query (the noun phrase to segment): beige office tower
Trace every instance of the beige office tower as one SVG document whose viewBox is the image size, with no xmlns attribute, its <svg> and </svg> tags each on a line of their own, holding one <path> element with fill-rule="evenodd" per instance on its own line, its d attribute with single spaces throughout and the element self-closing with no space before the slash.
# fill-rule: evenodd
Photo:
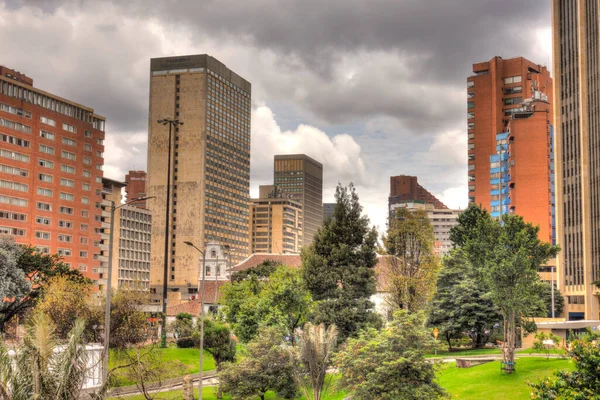
<svg viewBox="0 0 600 400">
<path fill-rule="evenodd" d="M 298 154 L 294 155 L 275 155 L 274 164 L 274 184 L 284 193 L 289 195 L 291 199 L 298 201 L 302 205 L 303 219 L 302 223 L 303 235 L 303 246 L 307 246 L 311 244 L 314 236 L 318 230 L 322 226 L 323 218 L 323 167 L 321 163 L 303 154 Z"/>
<path fill-rule="evenodd" d="M 556 180 L 557 184 L 556 197 L 557 240 L 561 248 L 558 259 L 558 280 L 562 293 L 566 297 L 565 316 L 568 320 L 589 319 L 600 319 L 600 306 L 594 282 L 600 280 L 600 37 L 600 0 L 552 0 L 553 58 L 555 113 Z"/>
<path fill-rule="evenodd" d="M 199 273 L 199 252 L 184 242 L 190 242 L 200 249 L 205 249 L 208 243 L 217 243 L 228 248 L 232 263 L 236 264 L 248 256 L 250 151 L 251 84 L 214 58 L 207 55 L 186 56 L 151 59 L 148 156 L 148 195 L 157 197 L 148 202 L 153 217 L 150 280 L 152 293 L 162 293 L 166 253 L 167 280 L 169 295 L 175 301 L 189 299 L 195 291 Z M 162 118 L 177 119 L 184 125 L 172 128 L 172 138 L 169 224 L 165 226 L 166 216 L 169 126 L 156 123 Z M 165 234 L 168 247 L 165 252 Z"/>
<path fill-rule="evenodd" d="M 302 207 L 300 203 L 291 199 L 289 195 L 283 194 L 273 185 L 259 187 L 259 198 L 251 200 L 250 209 L 251 222 L 250 227 L 250 253 L 295 254 L 299 254 L 302 243 L 302 231 L 301 227 L 302 215 Z"/>
</svg>

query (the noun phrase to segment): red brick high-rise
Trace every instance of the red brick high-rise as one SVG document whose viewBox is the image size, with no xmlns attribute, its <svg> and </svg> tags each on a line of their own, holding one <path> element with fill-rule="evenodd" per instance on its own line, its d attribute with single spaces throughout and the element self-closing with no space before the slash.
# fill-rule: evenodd
<svg viewBox="0 0 600 400">
<path fill-rule="evenodd" d="M 107 256 L 101 249 L 101 237 L 103 214 L 101 209 L 105 118 L 94 113 L 93 109 L 49 93 L 34 87 L 32 79 L 16 71 L 0 66 L 0 233 L 11 234 L 19 243 L 35 245 L 44 253 L 58 253 L 64 257 L 64 261 L 100 285 L 104 285 L 106 277 L 100 267 L 100 261 Z"/>
<path fill-rule="evenodd" d="M 394 211 L 394 205 L 396 204 L 415 201 L 433 205 L 437 209 L 447 209 L 448 207 L 422 186 L 419 184 L 416 176 L 399 175 L 390 177 L 390 193 L 388 201 L 388 209 L 391 218 Z"/>
<path fill-rule="evenodd" d="M 125 187 L 126 198 L 128 202 L 129 201 L 135 198 L 145 197 L 147 192 L 147 173 L 144 171 L 139 171 L 130 170 L 125 177 L 125 182 L 128 184 Z M 146 201 L 133 203 L 132 205 L 141 208 L 146 208 Z"/>
</svg>

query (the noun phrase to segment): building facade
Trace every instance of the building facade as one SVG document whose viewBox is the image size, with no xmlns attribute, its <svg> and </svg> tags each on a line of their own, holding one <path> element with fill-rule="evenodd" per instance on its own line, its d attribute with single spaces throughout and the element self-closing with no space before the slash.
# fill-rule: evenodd
<svg viewBox="0 0 600 400">
<path fill-rule="evenodd" d="M 290 198 L 300 203 L 302 208 L 302 231 L 303 241 L 302 245 L 307 246 L 311 244 L 314 236 L 322 225 L 323 219 L 323 167 L 321 163 L 303 154 L 298 154 L 294 155 L 275 155 L 274 166 L 274 184 L 285 194 L 289 195 Z"/>
<path fill-rule="evenodd" d="M 150 78 L 149 141 L 148 152 L 148 195 L 157 197 L 148 203 L 153 217 L 150 279 L 152 292 L 162 293 L 164 268 L 166 264 L 169 291 L 180 293 L 184 301 L 192 295 L 198 276 L 197 251 L 183 243 L 189 241 L 201 249 L 214 242 L 229 246 L 234 263 L 245 258 L 248 252 L 249 208 L 251 84 L 216 59 L 207 55 L 178 56 L 151 59 Z M 168 165 L 169 127 L 156 122 L 164 118 L 175 118 L 185 124 L 172 128 L 171 151 L 171 165 Z M 170 205 L 169 216 L 165 215 L 167 201 Z M 170 195 L 167 199 L 167 185 L 170 185 Z M 166 181 L 169 170 L 170 182 Z"/>
<path fill-rule="evenodd" d="M 141 198 L 147 196 L 147 174 L 145 171 L 135 170 L 130 170 L 125 176 L 125 184 L 126 182 L 125 191 L 126 201 L 129 201 L 135 198 Z M 139 202 L 131 204 L 136 207 L 143 208 L 147 208 L 146 200 Z"/>
<path fill-rule="evenodd" d="M 600 305 L 593 282 L 600 279 L 600 32 L 600 2 L 596 0 L 552 0 L 553 57 L 553 72 L 556 78 L 554 83 L 556 96 L 554 106 L 557 196 L 557 240 L 561 248 L 558 258 L 558 280 L 563 294 L 566 298 L 565 315 L 569 320 L 586 319 L 596 320 L 600 318 Z"/>
<path fill-rule="evenodd" d="M 497 154 L 497 147 L 496 135 L 505 132 L 513 114 L 523 111 L 523 103 L 525 99 L 531 99 L 542 96 L 548 103 L 552 104 L 552 80 L 546 67 L 531 62 L 521 57 L 508 59 L 494 57 L 490 61 L 473 64 L 474 75 L 467 77 L 467 112 L 468 134 L 468 178 L 469 202 L 477 204 L 490 211 L 492 202 L 499 201 L 492 192 L 490 178 L 491 171 L 490 156 Z M 536 135 L 547 135 L 547 126 L 544 120 L 538 127 L 528 127 L 532 129 L 539 129 Z"/>
<path fill-rule="evenodd" d="M 33 245 L 46 254 L 59 253 L 68 265 L 79 270 L 101 287 L 105 284 L 104 271 L 100 266 L 102 217 L 100 208 L 104 157 L 104 130 L 105 118 L 96 114 L 93 109 L 49 93 L 35 87 L 31 78 L 8 68 L 0 66 L 0 233 L 9 234 L 19 243 Z"/>
<path fill-rule="evenodd" d="M 249 253 L 299 254 L 303 243 L 302 228 L 302 204 L 283 195 L 271 186 L 261 186 L 259 190 L 259 199 L 252 199 L 250 206 L 250 215 L 251 219 L 250 230 L 250 240 Z"/>
<path fill-rule="evenodd" d="M 448 207 L 422 186 L 418 182 L 418 178 L 415 176 L 399 175 L 390 177 L 390 194 L 388 200 L 388 213 L 391 220 L 395 215 L 395 209 L 399 207 L 405 207 L 407 203 L 416 203 L 429 204 L 438 209 L 447 209 Z"/>
</svg>

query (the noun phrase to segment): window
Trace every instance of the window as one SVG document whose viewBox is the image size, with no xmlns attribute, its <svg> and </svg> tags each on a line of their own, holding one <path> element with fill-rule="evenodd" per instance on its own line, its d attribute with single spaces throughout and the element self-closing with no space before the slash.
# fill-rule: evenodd
<svg viewBox="0 0 600 400">
<path fill-rule="evenodd" d="M 85 218 L 89 218 L 89 211 L 87 210 L 81 210 L 81 217 Z"/>
<path fill-rule="evenodd" d="M 74 195 L 69 193 L 61 192 L 60 194 L 60 198 L 61 200 L 74 201 Z"/>
<path fill-rule="evenodd" d="M 87 265 L 81 264 L 78 267 L 79 271 L 82 272 L 86 272 L 88 269 Z"/>
<path fill-rule="evenodd" d="M 84 204 L 90 204 L 90 199 L 86 197 L 82 197 L 81 199 L 81 203 Z"/>
<path fill-rule="evenodd" d="M 98 138 L 97 140 L 97 144 L 99 145 L 103 145 L 103 139 Z"/>
<path fill-rule="evenodd" d="M 84 136 L 87 138 L 91 138 L 92 136 L 92 132 L 91 132 L 87 130 L 84 131 Z"/>
<path fill-rule="evenodd" d="M 512 98 L 508 98 L 504 99 L 504 104 L 507 105 L 519 104 L 522 103 L 522 97 L 516 97 Z"/>
<path fill-rule="evenodd" d="M 65 130 L 74 133 L 78 132 L 77 131 L 76 127 L 72 125 L 66 124 L 68 123 L 63 123 L 62 127 L 64 131 Z"/>
<path fill-rule="evenodd" d="M 63 137 L 62 139 L 62 143 L 66 145 L 75 147 L 77 144 L 78 143 L 74 140 L 69 138 Z"/>
<path fill-rule="evenodd" d="M 79 257 L 86 258 L 88 257 L 88 252 L 86 251 L 81 250 L 79 253 Z"/>
<path fill-rule="evenodd" d="M 90 152 L 92 151 L 92 147 L 91 144 L 85 143 L 84 146 L 84 150 Z"/>
<path fill-rule="evenodd" d="M 475 145 L 473 144 L 468 144 L 468 148 L 469 150 L 473 150 L 475 147 Z"/>
<path fill-rule="evenodd" d="M 84 244 L 87 245 L 88 243 L 88 238 L 86 237 L 80 237 L 80 244 Z"/>
<path fill-rule="evenodd" d="M 51 223 L 51 219 L 46 217 L 37 216 L 36 219 L 36 223 L 39 224 L 46 225 L 50 225 Z"/>
<path fill-rule="evenodd" d="M 31 133 L 31 127 L 23 124 L 8 120 L 1 118 L 0 119 L 0 126 L 2 126 L 18 131 L 26 133 Z"/>
<path fill-rule="evenodd" d="M 0 180 L 0 188 L 2 188 L 19 191 L 23 192 L 27 192 L 28 190 L 28 185 L 15 182 L 12 181 Z"/>
<path fill-rule="evenodd" d="M 41 202 L 37 202 L 37 209 L 47 211 L 51 211 L 52 209 L 52 208 L 51 204 Z"/>
<path fill-rule="evenodd" d="M 474 102 L 468 102 L 468 109 L 470 109 L 474 108 Z"/>
<path fill-rule="evenodd" d="M 80 224 L 80 230 L 83 231 L 88 231 L 88 224 Z"/>
<path fill-rule="evenodd" d="M 35 237 L 38 239 L 49 240 L 50 238 L 50 233 L 48 232 L 36 231 L 35 233 Z"/>
<path fill-rule="evenodd" d="M 63 178 L 61 178 L 60 183 L 63 186 L 74 188 L 75 186 L 75 181 L 69 179 Z"/>
<path fill-rule="evenodd" d="M 30 112 L 26 110 L 8 105 L 9 104 L 0 103 L 0 110 L 13 114 L 20 116 L 26 117 L 27 118 L 31 118 L 31 112 Z"/>
<path fill-rule="evenodd" d="M 91 177 L 91 172 L 86 170 L 83 170 L 83 176 L 87 178 Z"/>
<path fill-rule="evenodd" d="M 64 206 L 60 206 L 59 208 L 59 212 L 62 214 L 66 214 L 71 215 L 73 214 L 73 208 Z"/>
<path fill-rule="evenodd" d="M 91 158 L 87 157 L 84 157 L 83 159 L 83 163 L 87 165 L 91 165 Z"/>
<path fill-rule="evenodd" d="M 44 145 L 40 145 L 39 147 L 39 151 L 44 153 L 54 155 L 54 148 L 49 146 Z"/>
<path fill-rule="evenodd" d="M 474 87 L 474 83 L 476 82 L 472 81 L 468 81 L 467 84 L 467 88 L 471 88 Z"/>
<path fill-rule="evenodd" d="M 91 187 L 90 184 L 86 183 L 83 183 L 82 186 L 82 190 L 85 191 L 90 191 Z"/>
<path fill-rule="evenodd" d="M 15 206 L 26 207 L 28 204 L 27 200 L 13 197 L 0 195 L 0 203 L 13 205 Z"/>
<path fill-rule="evenodd" d="M 24 177 L 28 177 L 28 170 L 19 168 L 17 167 L 13 167 L 6 165 L 0 164 L 0 172 L 6 173 L 8 174 L 20 176 Z"/>
<path fill-rule="evenodd" d="M 17 236 L 25 236 L 25 229 L 21 229 L 17 228 L 0 226 L 0 234 L 3 234 Z"/>
<path fill-rule="evenodd" d="M 3 142 L 15 145 L 22 147 L 29 148 L 31 143 L 27 140 L 21 139 L 13 136 L 2 134 L 0 134 L 0 141 Z"/>
<path fill-rule="evenodd" d="M 97 164 L 96 167 L 97 170 L 103 170 L 103 165 L 99 164 Z"/>
<path fill-rule="evenodd" d="M 99 151 L 97 151 L 96 154 L 96 156 L 102 158 L 104 157 L 103 152 Z"/>
<path fill-rule="evenodd" d="M 43 196 L 52 197 L 53 191 L 49 189 L 38 187 L 37 190 L 37 194 Z"/>
<path fill-rule="evenodd" d="M 64 242 L 68 242 L 68 243 L 72 242 L 72 237 L 71 235 L 59 234 L 58 237 L 58 241 Z"/>
<path fill-rule="evenodd" d="M 520 76 L 512 76 L 514 77 L 509 77 L 504 79 L 504 84 L 507 84 L 518 83 L 522 81 L 522 77 Z"/>
<path fill-rule="evenodd" d="M 43 159 L 39 159 L 39 163 L 38 161 L 39 166 L 46 168 L 53 168 L 54 164 L 52 161 L 45 160 Z"/>
<path fill-rule="evenodd" d="M 2 157 L 24 162 L 29 162 L 29 156 L 19 153 L 2 149 L 0 149 L 0 156 Z"/>
<path fill-rule="evenodd" d="M 61 171 L 64 172 L 68 173 L 75 174 L 76 170 L 75 171 L 75 167 L 70 166 L 62 164 L 61 165 Z"/>
<path fill-rule="evenodd" d="M 73 153 L 66 151 L 63 150 L 61 153 L 62 158 L 65 158 L 71 160 L 76 160 L 76 155 Z"/>
<path fill-rule="evenodd" d="M 474 129 L 474 125 L 476 125 L 472 122 L 471 122 L 469 123 L 468 124 L 468 129 Z"/>
<path fill-rule="evenodd" d="M 72 254 L 72 250 L 70 249 L 58 248 L 57 250 L 57 254 L 60 256 L 71 256 Z M 59 236 L 60 238 L 60 235 Z"/>
<path fill-rule="evenodd" d="M 48 125 L 55 127 L 56 125 L 56 121 L 52 119 L 42 116 L 41 115 L 40 120 L 41 122 Z"/>
<path fill-rule="evenodd" d="M 470 98 L 474 98 L 474 93 L 472 92 L 468 92 L 467 94 L 467 98 L 472 99 Z"/>
<path fill-rule="evenodd" d="M 469 165 L 468 166 L 468 170 L 471 171 L 475 170 L 475 165 L 471 164 Z"/>
<path fill-rule="evenodd" d="M 41 254 L 50 254 L 50 248 L 46 246 L 36 246 L 36 250 Z"/>
<path fill-rule="evenodd" d="M 55 139 L 55 135 L 52 133 L 46 131 L 40 130 L 40 137 L 50 140 L 54 140 Z"/>
<path fill-rule="evenodd" d="M 58 226 L 62 228 L 72 228 L 73 225 L 71 221 L 61 220 L 58 221 Z"/>
<path fill-rule="evenodd" d="M 522 86 L 514 86 L 516 87 L 512 87 L 504 88 L 503 90 L 504 94 L 513 94 L 522 93 Z"/>
<path fill-rule="evenodd" d="M 12 212 L 4 211 L 0 211 L 0 219 L 4 219 L 18 221 L 26 221 L 27 219 L 27 215 L 25 214 Z"/>
<path fill-rule="evenodd" d="M 468 112 L 468 119 L 473 119 L 475 117 L 475 113 L 473 112 Z"/>
</svg>

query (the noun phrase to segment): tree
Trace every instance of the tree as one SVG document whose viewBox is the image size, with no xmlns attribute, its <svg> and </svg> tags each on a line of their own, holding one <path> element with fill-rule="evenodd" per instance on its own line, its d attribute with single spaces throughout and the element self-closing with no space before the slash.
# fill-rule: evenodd
<svg viewBox="0 0 600 400">
<path fill-rule="evenodd" d="M 478 235 L 470 235 L 464 242 L 463 249 L 489 292 L 491 300 L 501 313 L 504 323 L 503 362 L 514 362 L 514 355 L 517 327 L 522 318 L 534 315 L 536 310 L 544 306 L 535 289 L 539 282 L 538 268 L 550 258 L 556 256 L 559 248 L 539 240 L 538 235 L 539 228 L 525 222 L 521 216 L 504 214 L 501 221 L 494 220 L 486 213 L 479 213 L 479 219 L 474 221 L 475 226 L 460 228 L 464 231 L 478 232 Z"/>
<path fill-rule="evenodd" d="M 85 341 L 84 336 L 85 322 L 81 320 L 77 321 L 67 336 L 67 340 L 63 346 L 57 348 L 57 339 L 54 333 L 54 325 L 47 315 L 36 313 L 31 319 L 26 328 L 26 333 L 22 345 L 15 349 L 16 354 L 13 359 L 4 343 L 0 343 L 0 397 L 7 400 L 52 399 L 75 400 L 80 398 L 82 386 L 88 372 L 87 368 L 88 356 L 85 350 Z M 91 398 L 101 398 L 93 393 Z M 100 391 L 105 391 L 105 386 Z"/>
<path fill-rule="evenodd" d="M 177 340 L 187 338 L 191 338 L 193 334 L 194 330 L 193 316 L 191 314 L 182 312 L 176 315 L 176 319 L 170 324 L 169 328 L 172 333 Z"/>
<path fill-rule="evenodd" d="M 230 330 L 228 326 L 222 322 L 209 319 L 204 320 L 204 346 L 213 357 L 218 371 L 220 371 L 223 363 L 228 361 L 231 362 L 235 360 L 236 348 L 236 343 L 233 338 Z"/>
<path fill-rule="evenodd" d="M 446 393 L 436 381 L 435 370 L 436 365 L 427 361 L 424 357 L 424 344 L 430 341 L 430 333 L 424 328 L 422 315 L 401 311 L 395 313 L 393 321 L 385 328 L 380 331 L 373 329 L 361 332 L 358 338 L 350 338 L 343 349 L 336 356 L 336 364 L 341 374 L 339 385 L 350 392 L 353 400 L 431 399 L 446 397 Z"/>
<path fill-rule="evenodd" d="M 246 349 L 246 356 L 239 364 L 225 363 L 218 375 L 221 392 L 227 393 L 234 398 L 244 400 L 252 400 L 259 396 L 263 400 L 267 391 L 274 391 L 282 398 L 294 398 L 297 391 L 292 374 L 292 365 L 288 350 L 282 340 L 282 331 L 275 327 L 263 327 L 255 339 L 249 343 Z"/>
<path fill-rule="evenodd" d="M 434 245 L 435 239 L 433 229 L 426 212 L 422 210 L 409 211 L 405 208 L 399 208 L 394 219 L 391 220 L 387 235 L 383 239 L 386 253 L 391 256 L 386 278 L 386 286 L 387 298 L 392 310 L 402 309 L 413 311 L 422 310 L 431 298 L 434 292 L 436 279 L 440 266 L 439 260 L 434 252 Z"/>
<path fill-rule="evenodd" d="M 326 328 L 324 324 L 314 325 L 309 322 L 305 324 L 304 328 L 298 332 L 299 340 L 299 344 L 296 349 L 292 350 L 293 360 L 293 372 L 294 380 L 306 399 L 321 400 L 323 394 L 326 390 L 326 372 L 330 364 L 331 360 L 337 341 L 338 331 L 334 324 Z"/>
<path fill-rule="evenodd" d="M 118 291 L 111 299 L 110 342 L 110 347 L 114 349 L 126 349 L 133 345 L 145 342 L 151 335 L 149 328 L 148 321 L 149 315 L 141 310 L 141 306 L 147 303 L 147 296 L 139 292 L 123 289 Z M 101 310 L 105 309 L 102 306 Z"/>
<path fill-rule="evenodd" d="M 59 276 L 50 279 L 42 297 L 38 299 L 36 310 L 48 316 L 55 328 L 55 334 L 58 338 L 62 339 L 66 338 L 68 333 L 74 328 L 76 321 L 83 320 L 87 323 L 84 332 L 84 336 L 89 339 L 95 335 L 93 325 L 99 325 L 99 307 L 92 306 L 92 289 L 91 285 L 70 281 L 65 277 Z"/>
<path fill-rule="evenodd" d="M 501 318 L 488 293 L 474 276 L 474 272 L 463 250 L 459 248 L 455 248 L 444 258 L 443 265 L 437 280 L 437 290 L 432 300 L 427 324 L 431 327 L 439 329 L 441 336 L 448 342 L 449 348 L 452 348 L 451 339 L 461 338 L 465 332 L 471 332 L 474 338 L 474 346 L 479 347 L 485 344 L 493 327 Z"/>
<path fill-rule="evenodd" d="M 19 299 L 26 295 L 30 290 L 31 286 L 27 280 L 23 270 L 18 267 L 18 261 L 24 251 L 22 247 L 16 243 L 12 237 L 2 235 L 0 238 L 0 299 L 10 301 L 13 299 Z M 4 324 L 6 317 L 0 308 L 2 316 L 2 325 Z"/>
<path fill-rule="evenodd" d="M 67 280 L 79 283 L 93 283 L 89 279 L 84 277 L 79 270 L 73 269 L 61 261 L 61 257 L 57 255 L 48 255 L 39 253 L 35 247 L 31 246 L 21 246 L 21 252 L 17 262 L 17 268 L 22 271 L 30 285 L 28 289 L 21 295 L 16 295 L 10 298 L 5 297 L 5 301 L 0 304 L 0 332 L 4 332 L 6 325 L 16 316 L 24 316 L 28 310 L 34 306 L 52 278 L 59 276 L 65 277 Z"/>
<path fill-rule="evenodd" d="M 276 267 L 282 266 L 282 262 L 271 260 L 266 260 L 255 267 L 244 270 L 234 272 L 232 275 L 232 282 L 238 282 L 249 279 L 264 280 L 268 278 L 278 268 Z"/>
<path fill-rule="evenodd" d="M 550 332 L 539 332 L 535 334 L 535 338 L 532 349 L 534 351 L 537 353 L 546 354 L 548 359 L 553 349 L 558 349 L 562 340 L 560 337 Z"/>
<path fill-rule="evenodd" d="M 223 313 L 226 322 L 231 325 L 240 341 L 246 343 L 252 340 L 256 336 L 259 326 L 259 318 L 256 306 L 259 300 L 258 295 L 264 284 L 264 282 L 249 279 L 224 285 L 222 289 L 222 294 Z"/>
<path fill-rule="evenodd" d="M 535 383 L 528 383 L 533 388 L 532 399 L 543 400 L 563 399 L 568 400 L 581 400 L 600 399 L 600 335 L 589 333 L 581 339 L 572 341 L 568 349 L 568 354 L 575 364 L 575 370 L 571 372 L 563 370 L 555 371 L 553 376 L 545 378 Z"/>
<path fill-rule="evenodd" d="M 327 325 L 335 325 L 339 331 L 338 339 L 340 342 L 355 334 L 361 329 L 380 323 L 380 318 L 375 312 L 370 298 L 375 292 L 376 285 L 374 269 L 377 263 L 376 254 L 377 230 L 369 228 L 369 219 L 365 216 L 361 216 L 362 208 L 354 186 L 344 187 L 339 184 L 336 190 L 336 204 L 334 210 L 334 218 L 326 220 L 315 236 L 312 245 L 302 248 L 302 274 L 307 287 L 316 303 L 311 319 L 313 323 L 323 323 Z"/>
<path fill-rule="evenodd" d="M 552 317 L 552 288 L 551 283 L 543 281 L 539 283 L 538 291 L 539 290 L 538 295 L 543 301 L 543 307 L 537 311 L 536 316 L 541 317 Z M 564 298 L 561 293 L 559 289 L 555 287 L 554 290 L 554 299 L 555 317 L 560 315 L 563 311 L 564 307 Z"/>
</svg>

